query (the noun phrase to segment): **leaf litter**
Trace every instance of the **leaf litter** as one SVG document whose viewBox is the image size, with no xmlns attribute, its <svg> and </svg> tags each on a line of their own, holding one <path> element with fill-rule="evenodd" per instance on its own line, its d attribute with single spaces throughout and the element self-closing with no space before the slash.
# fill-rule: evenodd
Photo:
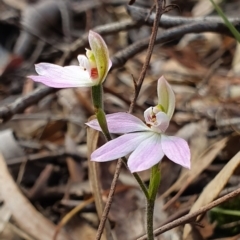
<svg viewBox="0 0 240 240">
<path fill-rule="evenodd" d="M 57 226 L 75 209 L 76 211 L 62 227 L 56 239 L 95 239 L 99 219 L 108 194 L 116 163 L 97 164 L 88 161 L 87 148 L 94 149 L 104 143 L 104 138 L 93 133 L 88 134 L 84 124 L 93 113 L 89 90 L 65 89 L 51 94 L 15 115 L 8 122 L 0 124 L 0 181 L 1 219 L 0 230 L 1 238 L 16 239 L 53 239 Z M 239 181 L 230 181 L 239 178 L 240 115 L 239 110 L 240 90 L 239 65 L 239 46 L 234 39 L 221 33 L 204 33 L 189 33 L 183 37 L 155 46 L 150 65 L 134 114 L 141 118 L 143 110 L 157 102 L 155 91 L 158 78 L 163 74 L 170 82 L 176 95 L 176 110 L 168 130 L 169 134 L 180 136 L 189 142 L 192 155 L 192 167 L 190 171 L 183 170 L 164 158 L 162 165 L 162 180 L 154 218 L 154 229 L 187 213 L 192 212 L 218 198 L 221 193 L 239 187 Z M 90 29 L 113 22 L 131 19 L 124 6 L 128 1 L 104 1 L 100 4 L 95 1 L 66 1 L 66 5 L 41 0 L 37 1 L 4 1 L 0 3 L 0 31 L 6 31 L 6 35 L 0 34 L 0 86 L 0 107 L 13 103 L 18 98 L 28 94 L 41 85 L 34 85 L 25 77 L 34 73 L 34 63 L 41 62 L 59 63 L 65 61 L 63 53 L 67 53 L 74 42 Z M 127 170 L 123 167 L 118 183 L 105 234 L 105 239 L 136 239 L 145 233 L 144 225 L 145 203 L 141 192 Z M 137 79 L 146 55 L 145 50 L 134 55 L 122 66 L 111 71 L 105 84 L 105 110 L 109 113 L 127 110 L 133 94 L 133 79 Z M 112 56 L 133 43 L 150 35 L 150 27 L 141 26 L 131 30 L 118 32 L 104 37 L 109 47 Z M 218 236 L 218 223 L 213 223 L 207 214 L 203 219 L 204 231 L 199 230 L 199 225 L 191 223 L 192 235 L 197 239 L 239 239 L 240 228 L 236 231 L 228 230 L 224 236 Z M 215 12 L 208 1 L 176 1 L 182 10 L 179 14 L 176 10 L 166 13 L 173 17 L 206 16 Z M 189 225 L 185 225 L 167 232 L 156 239 L 183 239 L 190 230 Z M 221 2 L 223 8 L 229 16 L 235 16 L 239 9 L 240 1 Z M 136 0 L 133 6 L 150 7 L 152 1 Z M 148 183 L 148 171 L 139 174 Z M 76 64 L 74 54 L 70 54 L 69 63 Z M 78 52 L 84 54 L 86 43 Z M 161 29 L 160 34 L 165 31 Z"/>
</svg>

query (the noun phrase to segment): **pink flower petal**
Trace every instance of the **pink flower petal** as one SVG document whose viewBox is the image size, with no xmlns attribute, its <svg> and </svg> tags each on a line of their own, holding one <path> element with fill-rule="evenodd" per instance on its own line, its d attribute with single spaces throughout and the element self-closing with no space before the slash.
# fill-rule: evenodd
<svg viewBox="0 0 240 240">
<path fill-rule="evenodd" d="M 169 118 L 164 112 L 160 112 L 156 114 L 156 118 L 158 125 L 156 127 L 161 130 L 162 133 L 164 133 L 168 127 L 169 125 Z"/>
<path fill-rule="evenodd" d="M 117 159 L 121 157 L 125 156 L 130 153 L 144 140 L 148 137 L 154 133 L 150 132 L 152 133 L 144 133 L 140 132 L 142 133 L 133 133 L 124 135 L 117 138 L 108 142 L 101 147 L 96 150 L 92 153 L 91 158 L 92 161 L 103 162 Z"/>
<path fill-rule="evenodd" d="M 150 168 L 160 162 L 164 155 L 164 154 L 161 147 L 161 136 L 158 134 L 153 133 L 152 135 L 149 135 L 149 133 L 143 133 L 146 137 L 148 134 L 148 137 L 138 146 L 136 150 L 133 151 L 128 160 L 128 166 L 131 172 L 137 172 L 145 170 Z"/>
<path fill-rule="evenodd" d="M 122 112 L 119 113 L 107 114 L 106 117 L 109 130 L 110 133 L 125 133 L 141 131 L 150 131 L 150 129 L 138 118 L 130 114 Z M 95 119 L 85 124 L 88 125 L 90 127 L 99 131 L 101 131 L 101 129 L 99 125 L 97 120 Z"/>
<path fill-rule="evenodd" d="M 57 65 L 46 63 L 39 63 L 41 64 L 36 64 L 35 66 L 37 73 L 41 76 L 30 76 L 28 77 L 37 82 L 41 82 L 46 85 L 52 87 L 58 88 L 75 87 L 88 87 L 93 85 L 93 83 L 91 80 L 87 71 L 85 71 L 78 66 L 72 66 L 62 67 Z"/>
<path fill-rule="evenodd" d="M 187 142 L 183 139 L 175 136 L 169 137 L 165 135 L 161 135 L 161 140 L 162 148 L 164 153 L 169 159 L 178 164 L 186 168 L 190 169 L 191 162 L 190 161 L 190 150 Z"/>
</svg>

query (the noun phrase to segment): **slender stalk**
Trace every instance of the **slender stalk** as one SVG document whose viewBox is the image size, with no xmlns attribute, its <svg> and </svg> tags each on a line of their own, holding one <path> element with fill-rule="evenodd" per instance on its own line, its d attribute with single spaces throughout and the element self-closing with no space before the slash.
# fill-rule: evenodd
<svg viewBox="0 0 240 240">
<path fill-rule="evenodd" d="M 132 112 L 134 108 L 141 89 L 147 70 L 148 67 L 150 62 L 154 46 L 157 35 L 158 29 L 158 25 L 162 15 L 164 13 L 164 9 L 162 7 L 165 0 L 155 0 L 156 12 L 156 13 L 153 25 L 147 52 L 145 60 L 139 77 L 137 81 L 137 85 L 135 91 L 133 99 L 131 102 L 131 104 L 129 110 L 130 114 Z"/>
<path fill-rule="evenodd" d="M 154 166 L 153 166 L 151 170 L 151 173 L 149 186 L 148 193 L 149 197 L 147 199 L 147 210 L 146 208 L 147 214 L 146 218 L 147 222 L 147 239 L 150 240 L 154 240 L 153 226 L 154 208 L 155 201 L 157 194 L 158 189 L 160 184 L 161 178 L 161 176 L 158 164 Z"/>
<path fill-rule="evenodd" d="M 147 200 L 147 239 L 150 240 L 154 240 L 153 225 L 154 208 L 154 206 L 155 200 Z"/>
<path fill-rule="evenodd" d="M 146 186 L 137 173 L 132 173 L 132 174 L 138 183 L 146 198 L 147 200 L 149 197 L 149 195 L 148 190 Z M 122 159 L 121 159 L 127 168 L 128 168 L 127 164 L 127 160 L 126 157 L 122 157 Z"/>
<path fill-rule="evenodd" d="M 105 113 L 102 108 L 98 108 L 97 110 L 96 108 L 96 113 L 95 113 L 100 126 L 105 137 L 107 141 L 110 141 L 112 138 L 110 133 L 108 129 Z"/>
<path fill-rule="evenodd" d="M 144 183 L 141 179 L 137 173 L 132 173 L 134 177 L 138 183 L 146 198 L 147 198 L 148 200 L 149 196 L 146 185 Z"/>
<path fill-rule="evenodd" d="M 95 110 L 99 109 L 103 109 L 103 88 L 102 84 L 98 84 L 100 85 L 96 85 L 92 87 L 92 100 Z"/>
<path fill-rule="evenodd" d="M 117 182 L 120 172 L 122 164 L 122 162 L 120 158 L 117 163 L 117 164 L 114 175 L 111 185 L 107 201 L 102 214 L 96 235 L 96 236 L 95 240 L 100 240 L 103 232 L 104 230 L 105 224 L 107 220 L 107 219 L 110 209 L 113 200 L 113 196 L 115 192 Z"/>
<path fill-rule="evenodd" d="M 102 84 L 100 84 L 92 87 L 92 101 L 95 109 L 95 113 L 100 126 L 104 135 L 108 142 L 109 141 L 111 140 L 111 136 L 109 132 L 105 115 L 103 103 L 103 88 Z"/>
</svg>

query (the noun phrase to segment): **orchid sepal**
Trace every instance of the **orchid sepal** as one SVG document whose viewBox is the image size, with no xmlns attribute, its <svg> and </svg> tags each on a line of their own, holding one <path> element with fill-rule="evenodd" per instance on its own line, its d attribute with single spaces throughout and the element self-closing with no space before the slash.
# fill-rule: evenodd
<svg viewBox="0 0 240 240">
<path fill-rule="evenodd" d="M 112 65 L 111 61 L 109 57 L 109 52 L 106 44 L 102 37 L 97 33 L 93 31 L 90 30 L 89 33 L 89 42 L 91 49 L 91 51 L 87 52 L 87 57 L 88 55 L 90 60 L 95 61 L 98 73 L 98 84 L 100 84 L 104 81 L 106 77 L 108 72 Z"/>
<path fill-rule="evenodd" d="M 175 109 L 175 96 L 173 91 L 171 87 L 165 78 L 163 76 L 159 78 L 158 83 L 157 89 L 158 99 L 158 104 L 157 106 L 164 112 L 168 115 L 169 119 L 171 119 Z"/>
</svg>

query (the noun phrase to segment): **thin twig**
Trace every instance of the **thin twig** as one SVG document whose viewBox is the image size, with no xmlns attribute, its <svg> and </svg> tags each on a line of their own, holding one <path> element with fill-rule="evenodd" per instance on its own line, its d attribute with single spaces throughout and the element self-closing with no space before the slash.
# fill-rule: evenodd
<svg viewBox="0 0 240 240">
<path fill-rule="evenodd" d="M 158 25 L 161 18 L 161 16 L 164 12 L 164 8 L 162 7 L 164 2 L 164 0 L 155 0 L 156 12 L 155 20 L 154 21 L 149 43 L 145 61 L 143 65 L 142 70 L 139 77 L 137 81 L 137 87 L 135 93 L 134 91 L 134 96 L 129 109 L 129 113 L 131 113 L 133 110 L 140 92 L 142 86 L 146 73 L 147 69 L 149 65 L 155 42 L 158 30 Z"/>
<path fill-rule="evenodd" d="M 179 26 L 185 24 L 195 23 L 199 23 L 212 24 L 217 25 L 215 24 L 225 25 L 221 17 L 217 16 L 192 17 L 171 16 L 166 14 L 161 17 L 161 18 L 159 22 L 159 27 L 165 28 L 169 28 Z M 145 25 L 152 26 L 155 18 L 155 13 L 151 13 L 151 10 L 144 8 L 133 6 L 127 6 L 127 11 L 134 21 L 143 23 Z M 239 31 L 240 28 L 240 18 L 238 17 L 233 17 L 229 16 L 228 19 Z"/>
<path fill-rule="evenodd" d="M 120 172 L 122 164 L 122 160 L 120 158 L 117 163 L 113 179 L 111 185 L 107 201 L 99 224 L 95 240 L 100 240 L 103 232 L 106 221 L 108 216 L 113 199 L 113 195 L 114 195 L 117 183 L 117 182 Z"/>
<path fill-rule="evenodd" d="M 157 34 L 158 28 L 158 23 L 164 11 L 164 9 L 162 9 L 162 5 L 164 1 L 165 0 L 155 0 L 156 8 L 156 18 L 153 27 L 152 32 L 149 43 L 146 59 L 142 68 L 139 79 L 138 78 L 137 85 L 135 91 L 134 97 L 132 101 L 128 112 L 130 113 L 132 112 L 136 102 L 138 96 L 141 89 L 142 84 L 146 74 L 147 68 L 148 68 L 155 42 Z M 114 175 L 113 182 L 112 180 L 110 191 L 108 197 L 102 217 L 99 225 L 97 233 L 96 240 L 100 240 L 109 211 L 112 203 L 115 190 L 118 178 L 120 173 L 123 160 L 119 159 L 117 163 L 116 169 Z M 143 185 L 143 189 L 144 193 L 149 194 L 145 190 Z M 137 180 L 141 180 L 139 179 L 135 177 Z"/>
<path fill-rule="evenodd" d="M 240 195 L 240 188 L 210 203 L 196 211 L 194 213 L 188 214 L 169 223 L 159 228 L 154 231 L 154 235 L 157 236 L 163 233 L 176 227 L 190 222 L 198 216 L 219 205 L 239 195 Z M 147 240 L 147 235 L 145 235 L 141 237 L 136 240 Z"/>
<path fill-rule="evenodd" d="M 186 34 L 191 33 L 213 32 L 218 33 L 225 34 L 231 37 L 233 37 L 232 36 L 228 29 L 223 23 L 207 22 L 202 21 L 200 22 L 195 22 L 178 26 L 168 29 L 161 33 L 161 35 L 156 38 L 156 44 L 161 44 L 169 42 L 174 40 L 179 39 Z M 142 51 L 145 50 L 149 43 L 149 38 L 145 38 L 145 39 L 137 41 L 132 44 L 131 45 L 115 54 L 113 58 L 111 59 L 114 66 L 115 67 L 119 67 L 123 65 L 131 58 Z M 240 21 L 239 19 L 239 23 L 240 25 Z"/>
<path fill-rule="evenodd" d="M 29 94 L 25 96 L 21 97 L 14 102 L 8 105 L 1 107 L 0 108 L 0 123 L 1 123 L 5 122 L 11 118 L 17 113 L 23 112 L 25 109 L 41 100 L 42 99 L 46 96 L 50 94 L 54 93 L 58 90 L 57 89 L 51 88 L 45 87 L 47 88 L 39 88 L 35 90 Z"/>
</svg>

